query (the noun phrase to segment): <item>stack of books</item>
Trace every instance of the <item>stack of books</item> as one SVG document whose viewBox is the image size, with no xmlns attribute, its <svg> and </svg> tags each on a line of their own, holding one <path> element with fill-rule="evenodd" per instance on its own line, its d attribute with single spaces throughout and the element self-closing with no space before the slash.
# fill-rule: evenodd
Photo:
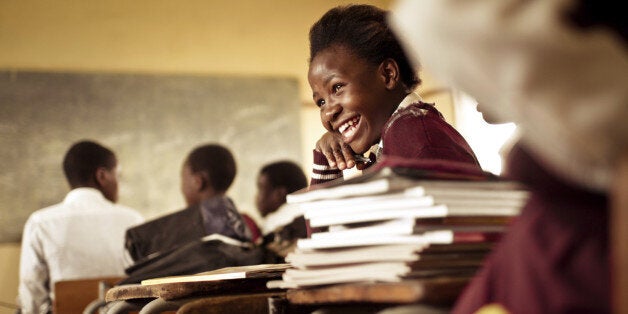
<svg viewBox="0 0 628 314">
<path fill-rule="evenodd" d="M 298 240 L 296 250 L 285 258 L 293 266 L 284 273 L 281 280 L 270 281 L 267 287 L 280 288 L 298 288 L 345 283 L 368 282 L 395 282 L 407 279 L 444 277 L 471 277 L 477 270 L 492 247 L 501 237 L 509 224 L 516 218 L 527 199 L 528 192 L 517 183 L 500 179 L 488 173 L 456 171 L 419 171 L 415 168 L 383 166 L 357 177 L 341 182 L 333 182 L 312 190 L 298 192 L 288 196 L 288 203 L 300 206 L 313 231 L 310 238 Z"/>
</svg>

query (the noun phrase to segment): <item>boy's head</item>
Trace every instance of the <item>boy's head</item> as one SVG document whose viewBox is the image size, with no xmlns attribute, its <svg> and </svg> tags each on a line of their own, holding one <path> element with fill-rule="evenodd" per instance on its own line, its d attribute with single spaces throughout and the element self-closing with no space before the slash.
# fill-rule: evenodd
<svg viewBox="0 0 628 314">
<path fill-rule="evenodd" d="M 280 206 L 286 202 L 286 195 L 306 187 L 307 185 L 307 179 L 302 169 L 296 163 L 289 161 L 278 161 L 264 166 L 260 171 L 257 180 L 257 186 L 256 203 L 257 209 L 262 217 L 264 217 L 277 210 Z"/>
<path fill-rule="evenodd" d="M 100 190 L 104 197 L 113 202 L 118 201 L 117 160 L 115 154 L 109 149 L 93 141 L 84 140 L 73 144 L 64 156 L 63 165 L 64 172 L 70 186 L 73 189 L 81 187 L 91 187 Z"/>
<path fill-rule="evenodd" d="M 321 121 L 323 125 L 329 132 L 338 134 L 352 149 L 355 153 L 363 153 L 380 140 L 382 129 L 403 98 L 418 85 L 420 81 L 404 52 L 386 23 L 386 12 L 371 5 L 354 5 L 332 8 L 310 29 L 310 64 L 308 79 L 313 92 L 313 100 L 320 109 Z"/>
<path fill-rule="evenodd" d="M 226 193 L 235 178 L 236 170 L 236 165 L 232 154 L 228 149 L 218 144 L 207 144 L 195 148 L 187 157 L 182 167 L 181 176 L 181 190 L 188 206 L 194 205 L 209 197 Z"/>
</svg>

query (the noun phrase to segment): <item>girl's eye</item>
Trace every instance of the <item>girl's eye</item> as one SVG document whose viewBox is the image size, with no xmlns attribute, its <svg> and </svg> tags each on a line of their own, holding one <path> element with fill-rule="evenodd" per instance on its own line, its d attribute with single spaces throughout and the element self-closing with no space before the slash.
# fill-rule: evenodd
<svg viewBox="0 0 628 314">
<path fill-rule="evenodd" d="M 342 87 L 342 85 L 340 84 L 334 84 L 332 88 L 334 93 L 337 93 Z"/>
<path fill-rule="evenodd" d="M 319 107 L 323 106 L 325 104 L 325 100 L 321 99 L 320 99 L 316 101 L 316 105 Z"/>
</svg>

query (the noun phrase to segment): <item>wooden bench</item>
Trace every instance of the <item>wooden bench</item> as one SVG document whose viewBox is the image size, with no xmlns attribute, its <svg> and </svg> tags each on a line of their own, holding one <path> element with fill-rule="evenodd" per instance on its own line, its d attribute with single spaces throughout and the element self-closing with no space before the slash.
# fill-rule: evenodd
<svg viewBox="0 0 628 314">
<path fill-rule="evenodd" d="M 55 283 L 54 287 L 55 299 L 53 303 L 53 313 L 58 314 L 66 314 L 83 313 L 83 311 L 91 302 L 103 297 L 100 293 L 100 287 L 101 283 L 110 286 L 112 286 L 123 278 L 121 277 L 99 277 L 97 278 L 91 278 L 59 281 Z"/>
</svg>

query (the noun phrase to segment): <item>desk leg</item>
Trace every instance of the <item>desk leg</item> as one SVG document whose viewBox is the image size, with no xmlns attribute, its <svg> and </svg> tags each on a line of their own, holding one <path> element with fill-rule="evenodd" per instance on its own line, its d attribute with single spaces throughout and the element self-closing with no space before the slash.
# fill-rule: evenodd
<svg viewBox="0 0 628 314">
<path fill-rule="evenodd" d="M 87 305 L 83 311 L 83 314 L 94 314 L 98 313 L 99 310 L 106 305 L 106 302 L 104 300 L 98 299 L 91 302 Z"/>
<path fill-rule="evenodd" d="M 106 306 L 107 310 L 106 309 L 106 314 L 127 314 L 133 311 L 137 312 L 145 305 L 147 301 L 143 300 L 138 302 L 137 300 L 130 301 L 124 300 L 120 300 L 116 301 L 109 302 Z"/>
<path fill-rule="evenodd" d="M 169 300 L 165 300 L 161 298 L 158 298 L 153 300 L 140 309 L 139 314 L 144 314 L 161 313 L 165 311 L 175 311 L 179 309 L 183 305 L 195 299 L 186 298 L 186 299 Z"/>
</svg>

